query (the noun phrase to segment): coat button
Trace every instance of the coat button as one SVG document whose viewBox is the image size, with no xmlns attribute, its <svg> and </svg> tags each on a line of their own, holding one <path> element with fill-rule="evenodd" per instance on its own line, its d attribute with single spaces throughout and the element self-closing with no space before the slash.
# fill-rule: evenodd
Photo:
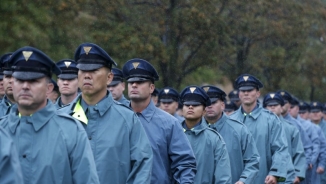
<svg viewBox="0 0 326 184">
<path fill-rule="evenodd" d="M 26 158 L 26 155 L 24 153 L 23 158 Z"/>
<path fill-rule="evenodd" d="M 89 137 L 89 140 L 92 140 L 92 137 Z"/>
</svg>

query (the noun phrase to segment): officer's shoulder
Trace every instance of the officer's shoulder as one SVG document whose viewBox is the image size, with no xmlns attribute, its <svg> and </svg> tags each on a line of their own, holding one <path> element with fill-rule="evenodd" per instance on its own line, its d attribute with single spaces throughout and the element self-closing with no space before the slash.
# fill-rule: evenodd
<svg viewBox="0 0 326 184">
<path fill-rule="evenodd" d="M 80 122 L 68 114 L 62 111 L 56 111 L 56 123 L 57 121 L 59 126 L 64 126 L 64 128 L 68 128 L 68 126 L 73 126 L 73 127 L 77 126 L 79 129 L 84 127 L 81 126 L 81 122 Z"/>
<path fill-rule="evenodd" d="M 215 137 L 219 140 L 222 140 L 224 143 L 223 137 L 215 130 L 209 127 L 206 127 L 205 131 L 207 131 L 207 132 L 211 137 Z"/>
<path fill-rule="evenodd" d="M 225 120 L 230 124 L 236 126 L 245 126 L 243 123 L 235 119 L 232 119 L 230 116 L 226 115 L 227 119 Z"/>
<path fill-rule="evenodd" d="M 117 105 L 118 108 L 122 107 L 120 108 L 124 109 L 125 108 L 130 110 L 133 111 L 130 107 L 122 103 L 115 100 L 113 100 L 114 104 Z"/>
<path fill-rule="evenodd" d="M 268 110 L 264 108 L 262 108 L 262 112 L 263 114 L 268 116 L 269 118 L 279 120 L 279 119 L 276 114 L 271 111 Z"/>
</svg>

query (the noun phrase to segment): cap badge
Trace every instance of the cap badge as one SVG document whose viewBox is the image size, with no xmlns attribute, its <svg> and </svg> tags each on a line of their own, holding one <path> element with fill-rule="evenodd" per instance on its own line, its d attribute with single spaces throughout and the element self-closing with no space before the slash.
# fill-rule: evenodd
<svg viewBox="0 0 326 184">
<path fill-rule="evenodd" d="M 248 80 L 249 76 L 243 76 L 243 78 L 246 82 Z"/>
<path fill-rule="evenodd" d="M 92 48 L 93 47 L 83 47 L 83 48 L 85 52 L 87 56 L 88 54 Z"/>
<path fill-rule="evenodd" d="M 28 61 L 33 52 L 31 51 L 22 51 L 24 57 L 26 61 Z"/>
<path fill-rule="evenodd" d="M 190 87 L 191 94 L 192 93 L 196 90 L 196 87 Z"/>
<path fill-rule="evenodd" d="M 164 89 L 165 94 L 168 94 L 169 93 L 169 89 Z"/>
<path fill-rule="evenodd" d="M 64 63 L 67 68 L 69 68 L 69 67 L 71 63 L 72 62 L 65 61 Z"/>
<path fill-rule="evenodd" d="M 275 95 L 273 92 L 271 95 L 270 93 L 270 97 L 273 99 Z"/>
<path fill-rule="evenodd" d="M 317 106 L 317 103 L 315 102 L 314 101 L 313 106 Z"/>
<path fill-rule="evenodd" d="M 285 94 L 285 92 L 281 92 L 281 95 L 284 96 Z"/>
<path fill-rule="evenodd" d="M 207 93 L 210 87 L 204 87 L 203 89 L 204 89 Z"/>
<path fill-rule="evenodd" d="M 138 62 L 134 62 L 132 63 L 135 70 L 136 68 L 137 70 L 137 66 L 138 67 L 140 63 Z"/>
<path fill-rule="evenodd" d="M 238 92 L 237 91 L 233 91 L 233 94 L 237 94 Z"/>
</svg>

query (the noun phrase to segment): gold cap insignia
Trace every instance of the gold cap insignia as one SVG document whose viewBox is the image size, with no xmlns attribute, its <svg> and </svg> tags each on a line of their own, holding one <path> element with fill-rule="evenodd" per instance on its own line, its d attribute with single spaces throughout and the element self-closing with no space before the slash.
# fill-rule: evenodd
<svg viewBox="0 0 326 184">
<path fill-rule="evenodd" d="M 233 94 L 237 94 L 238 92 L 237 91 L 233 91 Z"/>
<path fill-rule="evenodd" d="M 243 76 L 243 78 L 246 82 L 248 80 L 249 76 Z"/>
<path fill-rule="evenodd" d="M 192 93 L 196 90 L 196 87 L 190 87 L 191 94 Z"/>
<path fill-rule="evenodd" d="M 22 51 L 24 57 L 26 61 L 28 61 L 33 52 L 31 51 Z"/>
<path fill-rule="evenodd" d="M 138 67 L 140 63 L 138 62 L 134 62 L 132 63 L 134 67 L 134 69 L 138 69 L 136 68 Z"/>
<path fill-rule="evenodd" d="M 271 95 L 270 93 L 270 97 L 273 99 L 275 95 L 273 92 Z"/>
<path fill-rule="evenodd" d="M 207 93 L 210 87 L 204 87 L 203 89 L 204 89 Z"/>
<path fill-rule="evenodd" d="M 281 95 L 284 96 L 285 94 L 285 92 L 281 92 Z"/>
<path fill-rule="evenodd" d="M 164 89 L 165 94 L 168 94 L 169 93 L 169 89 Z"/>
<path fill-rule="evenodd" d="M 317 106 L 317 103 L 315 102 L 314 101 L 313 106 Z"/>
<path fill-rule="evenodd" d="M 69 65 L 70 67 L 71 62 L 67 61 L 65 61 L 64 63 L 68 69 Z"/>
<path fill-rule="evenodd" d="M 85 52 L 87 56 L 88 54 L 92 48 L 93 47 L 83 47 L 83 48 Z"/>
</svg>

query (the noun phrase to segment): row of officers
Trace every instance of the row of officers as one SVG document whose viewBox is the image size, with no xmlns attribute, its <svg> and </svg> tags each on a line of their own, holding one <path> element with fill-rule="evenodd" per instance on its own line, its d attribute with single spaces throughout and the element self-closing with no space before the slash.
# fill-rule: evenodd
<svg viewBox="0 0 326 184">
<path fill-rule="evenodd" d="M 121 70 L 111 67 L 116 65 L 113 59 L 98 45 L 90 43 L 83 43 L 76 49 L 74 60 L 65 59 L 56 63 L 40 50 L 27 46 L 2 56 L 0 64 L 2 68 L 0 90 L 4 93 L 0 105 L 0 183 L 34 184 L 53 183 L 63 184 L 76 183 L 103 183 L 172 184 L 176 183 L 185 184 L 191 183 L 252 184 L 300 183 L 313 184 L 326 183 L 324 171 L 326 163 L 326 123 L 323 118 L 323 106 L 320 102 L 303 103 L 284 90 L 266 94 L 259 103 L 260 89 L 264 86 L 255 76 L 247 74 L 240 75 L 235 82 L 237 90 L 232 98 L 239 106 L 232 114 L 232 103 L 226 101 L 226 93 L 214 85 L 196 86 L 188 86 L 179 94 L 175 89 L 167 87 L 158 92 L 158 105 L 154 104 L 155 81 L 159 80 L 159 75 L 150 63 L 142 59 L 131 59 L 124 64 Z M 57 98 L 51 78 L 53 74 L 57 75 L 57 83 L 61 96 Z M 123 95 L 125 85 L 127 81 L 129 101 Z M 180 103 L 180 113 L 176 112 Z"/>
</svg>

